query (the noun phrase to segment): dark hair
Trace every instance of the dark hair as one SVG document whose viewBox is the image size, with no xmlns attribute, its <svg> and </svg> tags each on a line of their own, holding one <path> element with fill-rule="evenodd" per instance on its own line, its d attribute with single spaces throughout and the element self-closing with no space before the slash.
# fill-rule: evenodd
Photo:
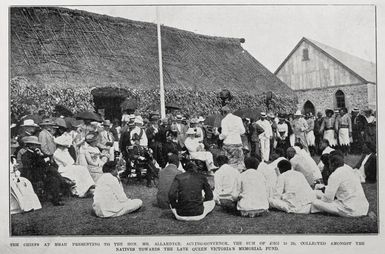
<svg viewBox="0 0 385 254">
<path fill-rule="evenodd" d="M 257 169 L 259 165 L 260 161 L 255 157 L 252 156 L 250 157 L 245 158 L 244 163 L 246 167 L 246 169 L 251 169 L 249 168 Z"/>
<path fill-rule="evenodd" d="M 292 167 L 291 163 L 287 160 L 282 160 L 277 164 L 278 170 L 279 168 L 280 173 L 283 173 L 291 169 Z"/>
<path fill-rule="evenodd" d="M 342 152 L 338 150 L 334 150 L 336 151 L 332 151 L 329 156 L 330 162 L 330 166 L 331 164 L 332 169 L 335 169 L 344 165 L 344 156 Z"/>
<path fill-rule="evenodd" d="M 168 154 L 168 162 L 169 164 L 173 164 L 177 166 L 178 168 L 179 164 L 179 159 L 178 155 L 174 154 L 170 154 L 169 156 Z"/>
<path fill-rule="evenodd" d="M 116 167 L 117 163 L 114 161 L 109 161 L 105 163 L 102 168 L 103 173 L 109 173 L 113 171 L 113 170 L 117 168 Z"/>
<path fill-rule="evenodd" d="M 301 149 L 303 149 L 304 146 L 303 145 L 301 142 L 297 142 L 293 145 L 299 147 Z"/>
<path fill-rule="evenodd" d="M 329 159 L 330 155 L 328 154 L 322 154 L 320 158 L 320 162 L 321 160 L 324 165 L 328 165 L 329 161 Z"/>
<path fill-rule="evenodd" d="M 217 158 L 217 163 L 219 167 L 223 165 L 228 163 L 229 160 L 227 156 L 223 155 L 219 155 Z"/>
<path fill-rule="evenodd" d="M 322 142 L 327 144 L 329 147 L 330 143 L 328 139 L 327 139 L 322 139 Z"/>
<path fill-rule="evenodd" d="M 185 167 L 185 171 L 190 172 L 197 172 L 198 167 L 195 163 L 190 161 L 190 162 L 187 163 Z"/>
</svg>

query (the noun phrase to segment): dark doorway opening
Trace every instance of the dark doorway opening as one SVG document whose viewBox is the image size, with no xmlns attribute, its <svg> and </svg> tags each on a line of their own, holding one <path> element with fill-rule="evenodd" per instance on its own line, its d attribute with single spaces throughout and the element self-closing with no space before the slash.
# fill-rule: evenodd
<svg viewBox="0 0 385 254">
<path fill-rule="evenodd" d="M 308 100 L 308 101 L 305 102 L 303 110 L 305 114 L 309 113 L 310 111 L 314 116 L 315 114 L 315 108 L 312 102 Z"/>
<path fill-rule="evenodd" d="M 96 88 L 91 91 L 94 99 L 93 99 L 95 106 L 95 110 L 104 114 L 104 118 L 113 121 L 116 117 L 116 119 L 121 120 L 122 113 L 121 110 L 120 105 L 124 100 L 130 96 L 129 92 L 126 90 L 121 88 L 105 87 L 100 88 Z"/>
</svg>

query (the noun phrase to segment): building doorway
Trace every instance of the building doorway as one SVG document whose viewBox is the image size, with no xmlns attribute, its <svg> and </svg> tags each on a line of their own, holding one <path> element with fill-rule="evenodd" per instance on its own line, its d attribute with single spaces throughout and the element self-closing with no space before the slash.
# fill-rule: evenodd
<svg viewBox="0 0 385 254">
<path fill-rule="evenodd" d="M 314 105 L 311 101 L 307 100 L 309 101 L 306 101 L 303 108 L 304 114 L 306 114 L 310 112 L 314 115 L 315 115 L 315 109 Z"/>
<path fill-rule="evenodd" d="M 113 87 L 104 87 L 100 88 L 96 88 L 91 91 L 92 96 L 93 94 L 93 99 L 95 106 L 95 110 L 103 115 L 105 119 L 113 121 L 115 118 L 119 120 L 121 119 L 122 114 L 121 110 L 120 105 L 124 100 L 130 96 L 129 92 L 125 89 Z"/>
</svg>

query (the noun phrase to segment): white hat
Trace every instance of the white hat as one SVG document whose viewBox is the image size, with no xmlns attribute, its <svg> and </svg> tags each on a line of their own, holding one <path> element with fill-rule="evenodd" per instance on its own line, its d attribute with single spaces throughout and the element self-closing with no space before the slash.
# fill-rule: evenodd
<svg viewBox="0 0 385 254">
<path fill-rule="evenodd" d="M 261 117 L 266 117 L 266 112 L 262 112 L 260 113 Z"/>
<path fill-rule="evenodd" d="M 200 117 L 199 115 L 198 122 L 202 122 L 206 119 L 204 118 L 201 116 Z"/>
<path fill-rule="evenodd" d="M 72 142 L 72 140 L 70 136 L 62 136 L 64 135 L 54 138 L 54 142 L 59 145 L 68 147 L 71 146 Z"/>
<path fill-rule="evenodd" d="M 129 117 L 131 119 L 135 119 L 137 117 L 133 114 L 130 114 Z"/>
<path fill-rule="evenodd" d="M 27 126 L 32 127 L 38 127 L 40 126 L 36 124 L 33 119 L 26 119 L 28 120 L 24 120 L 23 124 L 21 125 L 22 127 L 26 126 L 27 128 Z"/>
<path fill-rule="evenodd" d="M 195 132 L 193 128 L 189 128 L 186 133 L 187 135 L 191 134 L 195 134 Z"/>
<path fill-rule="evenodd" d="M 302 116 L 302 114 L 300 110 L 297 110 L 294 115 L 295 116 Z"/>
</svg>

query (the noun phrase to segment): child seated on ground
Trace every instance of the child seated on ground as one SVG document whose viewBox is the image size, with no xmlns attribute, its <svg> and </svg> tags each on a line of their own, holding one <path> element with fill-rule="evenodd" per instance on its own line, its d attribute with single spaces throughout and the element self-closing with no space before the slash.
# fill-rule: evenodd
<svg viewBox="0 0 385 254">
<path fill-rule="evenodd" d="M 364 216 L 368 214 L 369 205 L 362 187 L 360 180 L 357 176 L 352 168 L 344 163 L 344 155 L 339 151 L 334 151 L 330 153 L 330 166 L 331 174 L 328 180 L 328 184 L 325 188 L 325 192 L 317 191 L 317 199 L 313 202 L 312 213 L 319 212 L 324 212 L 345 217 L 355 217 Z"/>
<path fill-rule="evenodd" d="M 253 217 L 262 215 L 267 212 L 269 207 L 267 190 L 265 177 L 259 172 L 257 170 L 259 163 L 258 159 L 254 157 L 249 157 L 244 160 L 246 170 L 242 173 L 241 173 L 238 185 L 239 200 L 237 206 L 237 210 L 240 212 L 241 216 L 249 217 Z"/>
<path fill-rule="evenodd" d="M 96 184 L 94 195 L 93 209 L 97 217 L 116 217 L 138 210 L 142 205 L 142 200 L 138 199 L 129 199 L 126 195 L 121 184 L 117 178 L 118 170 L 114 161 L 109 161 L 104 164 L 102 169 L 103 173 Z"/>
<path fill-rule="evenodd" d="M 269 200 L 270 207 L 290 213 L 299 213 L 306 214 L 310 213 L 311 205 L 316 198 L 315 193 L 311 188 L 303 174 L 299 172 L 292 169 L 291 164 L 288 160 L 281 160 L 278 164 L 278 168 L 281 174 L 278 177 L 277 184 L 274 193 L 274 197 Z"/>
<path fill-rule="evenodd" d="M 197 221 L 202 219 L 215 208 L 215 204 L 210 186 L 206 177 L 198 172 L 198 168 L 196 164 L 192 162 L 188 162 L 185 167 L 186 172 L 178 175 L 176 175 L 169 192 L 169 200 L 172 212 L 177 220 L 192 221 Z M 204 193 L 204 199 L 202 195 L 202 190 Z"/>
</svg>

